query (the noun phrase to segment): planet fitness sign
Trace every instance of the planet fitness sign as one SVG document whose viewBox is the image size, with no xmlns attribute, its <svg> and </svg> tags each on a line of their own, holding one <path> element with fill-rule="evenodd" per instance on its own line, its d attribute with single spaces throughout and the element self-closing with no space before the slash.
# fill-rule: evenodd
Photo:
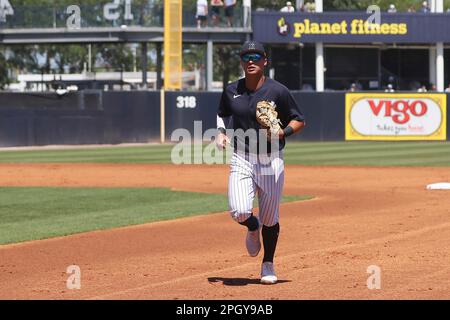
<svg viewBox="0 0 450 320">
<path fill-rule="evenodd" d="M 350 93 L 346 95 L 346 140 L 446 140 L 446 94 L 376 94 Z"/>
<path fill-rule="evenodd" d="M 431 14 L 411 13 L 402 13 L 394 14 L 380 13 L 379 20 L 375 23 L 370 14 L 358 12 L 294 13 L 266 12 L 254 12 L 253 17 L 254 24 L 253 28 L 255 40 L 265 43 L 293 43 L 297 42 L 310 43 L 316 42 L 333 43 L 369 43 L 373 42 L 390 43 L 425 43 L 450 42 L 450 33 L 446 30 L 450 30 L 450 13 Z"/>
</svg>

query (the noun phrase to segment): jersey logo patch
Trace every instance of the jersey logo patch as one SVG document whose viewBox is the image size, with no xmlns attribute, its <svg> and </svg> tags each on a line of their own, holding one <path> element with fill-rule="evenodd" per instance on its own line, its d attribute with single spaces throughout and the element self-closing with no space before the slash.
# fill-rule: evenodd
<svg viewBox="0 0 450 320">
<path fill-rule="evenodd" d="M 241 96 L 240 94 L 238 95 L 233 95 L 234 100 L 235 99 Z"/>
</svg>

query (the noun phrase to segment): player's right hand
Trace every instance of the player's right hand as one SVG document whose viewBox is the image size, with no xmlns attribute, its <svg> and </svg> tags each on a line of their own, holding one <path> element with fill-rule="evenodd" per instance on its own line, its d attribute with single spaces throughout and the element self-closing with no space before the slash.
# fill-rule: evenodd
<svg viewBox="0 0 450 320">
<path fill-rule="evenodd" d="M 217 136 L 216 137 L 216 145 L 219 150 L 223 150 L 227 147 L 225 146 L 230 143 L 230 141 L 228 137 L 224 134 L 219 132 Z"/>
</svg>

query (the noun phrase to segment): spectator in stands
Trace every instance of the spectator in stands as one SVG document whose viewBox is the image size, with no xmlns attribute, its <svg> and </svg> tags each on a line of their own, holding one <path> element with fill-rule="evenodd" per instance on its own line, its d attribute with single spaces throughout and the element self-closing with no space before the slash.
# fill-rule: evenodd
<svg viewBox="0 0 450 320">
<path fill-rule="evenodd" d="M 197 28 L 205 27 L 207 23 L 208 7 L 208 5 L 207 0 L 197 0 L 197 10 L 196 14 L 197 24 Z"/>
<path fill-rule="evenodd" d="M 395 91 L 392 84 L 388 84 L 386 90 L 385 88 L 385 92 L 392 93 L 390 92 L 395 92 Z"/>
<path fill-rule="evenodd" d="M 349 89 L 350 92 L 354 92 L 358 91 L 358 89 L 356 83 L 352 83 Z"/>
<path fill-rule="evenodd" d="M 242 3 L 243 9 L 243 27 L 246 28 L 250 28 L 251 26 L 251 0 L 243 0 L 243 5 Z"/>
<path fill-rule="evenodd" d="M 397 10 L 394 4 L 390 4 L 390 5 L 387 11 L 389 13 L 396 13 L 397 11 Z"/>
<path fill-rule="evenodd" d="M 424 85 L 422 85 L 418 90 L 418 92 L 427 92 L 426 86 Z"/>
<path fill-rule="evenodd" d="M 389 85 L 393 88 L 398 87 L 398 83 L 395 77 L 396 76 L 391 75 L 391 77 L 390 75 L 387 82 L 388 84 L 388 88 L 389 86 Z"/>
<path fill-rule="evenodd" d="M 213 26 L 218 26 L 219 22 L 220 22 L 221 10 L 223 8 L 224 4 L 222 0 L 211 0 L 210 4 L 211 6 L 211 14 L 212 22 Z"/>
<path fill-rule="evenodd" d="M 295 9 L 293 5 L 292 6 L 292 2 L 288 1 L 284 7 L 279 11 L 284 12 L 295 12 Z"/>
<path fill-rule="evenodd" d="M 416 11 L 415 7 L 413 6 L 412 6 L 408 8 L 408 13 L 415 13 Z"/>
<path fill-rule="evenodd" d="M 304 11 L 307 12 L 315 12 L 315 3 L 313 3 L 307 2 L 304 6 Z"/>
<path fill-rule="evenodd" d="M 430 8 L 429 8 L 427 0 L 426 2 L 425 0 L 422 4 L 422 6 L 420 10 L 421 13 L 428 13 L 430 12 Z"/>
<path fill-rule="evenodd" d="M 304 91 L 315 91 L 313 86 L 311 84 L 305 83 L 304 85 L 303 83 L 301 90 Z"/>
<path fill-rule="evenodd" d="M 417 91 L 420 86 L 421 86 L 420 82 L 416 81 L 411 81 L 408 86 L 408 89 L 411 91 Z"/>
<path fill-rule="evenodd" d="M 233 26 L 233 24 L 234 8 L 236 4 L 236 0 L 224 0 L 225 8 L 225 15 L 227 19 L 228 28 Z"/>
<path fill-rule="evenodd" d="M 436 92 L 437 90 L 437 88 L 435 84 L 431 84 L 430 89 L 429 91 L 432 92 Z"/>
<path fill-rule="evenodd" d="M 450 92 L 450 83 L 447 88 L 446 87 L 445 92 Z"/>
</svg>

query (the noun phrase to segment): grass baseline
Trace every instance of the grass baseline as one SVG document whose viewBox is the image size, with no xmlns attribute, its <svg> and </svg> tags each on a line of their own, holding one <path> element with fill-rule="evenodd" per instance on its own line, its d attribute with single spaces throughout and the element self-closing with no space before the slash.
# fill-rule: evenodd
<svg viewBox="0 0 450 320">
<path fill-rule="evenodd" d="M 140 224 L 227 211 L 228 207 L 227 196 L 220 194 L 212 194 L 192 192 L 174 191 L 164 188 L 83 188 L 31 187 L 0 187 L 0 244 L 4 244 L 63 236 L 78 233 Z M 288 195 L 283 197 L 283 202 L 311 199 L 311 196 L 296 196 Z"/>
<path fill-rule="evenodd" d="M 363 142 L 292 142 L 288 141 L 285 151 L 285 160 L 287 164 L 319 166 L 333 165 L 352 166 L 450 166 L 450 142 L 375 142 L 371 141 Z M 9 150 L 0 152 L 0 163 L 94 163 L 139 164 L 152 163 L 171 164 L 171 151 L 175 144 L 153 145 L 88 148 L 84 149 L 78 147 L 73 149 L 67 148 L 56 150 Z M 219 152 L 219 159 L 221 154 L 226 159 L 225 154 Z M 191 156 L 192 164 L 194 159 Z"/>
</svg>

